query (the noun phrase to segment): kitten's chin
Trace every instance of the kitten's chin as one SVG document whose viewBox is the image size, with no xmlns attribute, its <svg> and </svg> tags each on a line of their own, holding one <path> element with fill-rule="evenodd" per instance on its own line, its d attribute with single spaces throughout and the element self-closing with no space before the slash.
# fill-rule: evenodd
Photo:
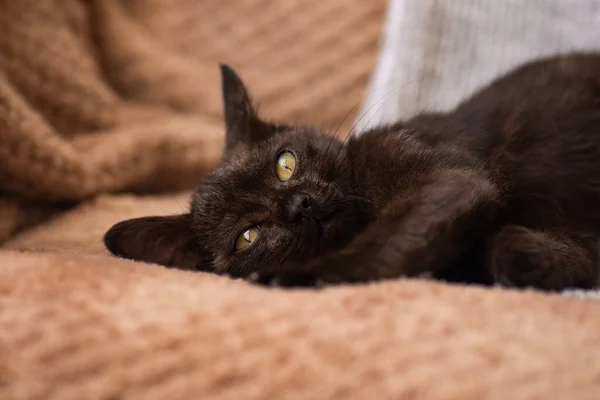
<svg viewBox="0 0 600 400">
<path fill-rule="evenodd" d="M 317 231 L 314 235 L 312 242 L 303 251 L 304 260 L 306 260 L 322 256 L 339 249 L 345 246 L 350 240 L 349 238 L 343 238 L 339 231 L 330 227 L 328 223 L 319 223 Z"/>
<path fill-rule="evenodd" d="M 321 223 L 321 228 L 319 244 L 315 256 L 322 256 L 347 246 L 364 228 L 371 220 L 367 214 L 357 208 L 353 209 L 339 210 L 332 218 L 327 221 Z"/>
<path fill-rule="evenodd" d="M 305 261 L 319 255 L 322 244 L 322 240 L 324 227 L 322 223 L 316 219 L 310 218 L 305 223 L 299 236 L 298 257 L 297 255 L 298 261 Z"/>
</svg>

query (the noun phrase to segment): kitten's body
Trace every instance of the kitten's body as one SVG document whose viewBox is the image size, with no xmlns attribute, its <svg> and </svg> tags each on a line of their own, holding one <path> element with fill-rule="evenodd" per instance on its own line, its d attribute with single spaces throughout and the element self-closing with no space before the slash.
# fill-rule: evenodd
<svg viewBox="0 0 600 400">
<path fill-rule="evenodd" d="M 495 281 L 510 285 L 555 289 L 593 286 L 600 274 L 598 243 L 600 236 L 600 55 L 570 55 L 528 64 L 489 85 L 449 113 L 423 114 L 393 125 L 377 128 L 350 138 L 346 146 L 307 127 L 277 126 L 260 121 L 255 115 L 242 84 L 232 71 L 224 67 L 224 87 L 228 142 L 223 164 L 201 182 L 189 215 L 171 218 L 137 219 L 116 225 L 107 235 L 107 246 L 118 255 L 181 267 L 205 269 L 244 276 L 254 272 L 276 277 L 285 284 L 308 278 L 332 282 L 351 282 L 431 273 L 445 279 L 487 283 Z M 272 164 L 285 148 L 297 154 L 298 168 L 287 182 L 274 179 Z M 246 250 L 234 252 L 231 244 L 242 228 L 260 224 L 260 238 Z M 308 204 L 298 209 L 299 194 Z M 157 237 L 171 237 L 158 247 Z"/>
</svg>

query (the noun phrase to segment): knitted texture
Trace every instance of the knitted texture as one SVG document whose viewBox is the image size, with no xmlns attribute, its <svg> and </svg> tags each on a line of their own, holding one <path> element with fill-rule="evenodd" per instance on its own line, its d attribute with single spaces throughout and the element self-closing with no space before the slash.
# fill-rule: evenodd
<svg viewBox="0 0 600 400">
<path fill-rule="evenodd" d="M 75 208 L 8 241 L 0 255 L 0 399 L 326 399 L 499 399 L 596 399 L 600 389 L 600 306 L 597 300 L 583 300 L 526 292 L 446 285 L 414 280 L 406 280 L 327 289 L 319 291 L 266 289 L 224 277 L 166 269 L 157 266 L 109 258 L 99 238 L 114 223 L 125 218 L 182 212 L 190 193 L 157 196 L 104 196 L 84 202 Z"/>
<path fill-rule="evenodd" d="M 257 99 L 261 101 L 263 114 L 292 121 L 307 120 L 332 130 L 360 99 L 375 61 L 385 5 L 383 0 L 366 3 L 352 0 L 286 2 L 252 1 L 225 2 L 221 1 L 157 0 L 138 2 L 107 0 L 88 1 L 70 0 L 0 0 L 0 196 L 3 192 L 0 231 L 0 241 L 5 240 L 24 225 L 36 222 L 64 204 L 92 197 L 102 192 L 166 190 L 189 187 L 218 161 L 222 145 L 221 101 L 218 62 L 227 62 L 239 71 Z"/>
<path fill-rule="evenodd" d="M 322 291 L 265 289 L 217 276 L 173 270 L 121 260 L 110 261 L 100 256 L 37 255 L 0 252 L 0 399 L 8 399 L 298 399 L 499 399 L 563 399 L 596 400 L 600 389 L 600 308 L 596 300 L 580 300 L 533 293 L 452 286 L 407 280 L 354 287 L 333 288 Z"/>
<path fill-rule="evenodd" d="M 579 0 L 575 2 L 560 0 L 513 0 L 491 1 L 472 0 L 450 1 L 428 0 L 390 0 L 389 12 L 385 24 L 385 40 L 371 84 L 362 107 L 366 115 L 359 124 L 360 129 L 409 117 L 423 110 L 441 111 L 450 109 L 495 78 L 524 63 L 536 59 L 573 51 L 600 52 L 600 0 Z"/>
<path fill-rule="evenodd" d="M 199 0 L 92 1 L 84 0 L 0 0 L 0 193 L 0 240 L 7 238 L 0 253 L 0 399 L 399 399 L 597 399 L 600 387 L 600 309 L 597 302 L 535 293 L 445 285 L 411 279 L 314 291 L 267 289 L 222 277 L 176 270 L 111 258 L 100 241 L 105 230 L 118 221 L 139 216 L 181 213 L 186 207 L 190 192 L 149 196 L 100 194 L 105 191 L 150 191 L 186 187 L 217 161 L 222 145 L 218 61 L 231 63 L 248 83 L 266 116 L 311 121 L 333 130 L 361 97 L 376 53 L 384 1 L 307 0 L 291 2 Z M 16 234 L 24 225 L 35 225 Z"/>
</svg>

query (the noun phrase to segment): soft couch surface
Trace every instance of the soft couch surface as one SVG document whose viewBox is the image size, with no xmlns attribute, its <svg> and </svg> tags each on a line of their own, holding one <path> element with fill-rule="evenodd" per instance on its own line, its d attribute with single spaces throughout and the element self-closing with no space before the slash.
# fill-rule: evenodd
<svg viewBox="0 0 600 400">
<path fill-rule="evenodd" d="M 223 140 L 217 61 L 228 62 L 240 72 L 267 116 L 315 123 L 333 131 L 363 95 L 375 62 L 385 8 L 385 1 L 334 0 L 302 2 L 150 0 L 139 2 L 107 0 L 0 0 L 0 295 L 0 399 L 389 399 L 597 399 L 600 392 L 600 303 L 540 293 L 446 285 L 414 279 L 314 290 L 283 290 L 257 287 L 242 281 L 117 259 L 108 255 L 100 239 L 107 228 L 121 219 L 154 214 L 174 214 L 184 210 L 193 182 L 218 161 Z M 339 132 L 345 134 L 358 116 L 353 112 Z"/>
</svg>

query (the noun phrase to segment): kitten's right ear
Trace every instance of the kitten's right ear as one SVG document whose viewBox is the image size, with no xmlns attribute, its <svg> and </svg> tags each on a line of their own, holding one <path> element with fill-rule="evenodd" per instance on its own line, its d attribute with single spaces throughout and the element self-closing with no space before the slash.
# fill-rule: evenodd
<svg viewBox="0 0 600 400">
<path fill-rule="evenodd" d="M 165 266 L 192 270 L 207 269 L 207 265 L 202 265 L 201 250 L 193 233 L 189 214 L 161 217 L 149 217 L 132 219 L 120 222 L 109 229 L 104 237 L 104 243 L 108 250 L 119 257 L 158 264 Z"/>
<path fill-rule="evenodd" d="M 222 90 L 226 131 L 226 148 L 230 148 L 237 142 L 245 141 L 251 142 L 261 138 L 265 132 L 263 126 L 254 109 L 248 92 L 243 82 L 236 72 L 228 65 L 224 64 L 220 64 L 222 83 Z"/>
</svg>

